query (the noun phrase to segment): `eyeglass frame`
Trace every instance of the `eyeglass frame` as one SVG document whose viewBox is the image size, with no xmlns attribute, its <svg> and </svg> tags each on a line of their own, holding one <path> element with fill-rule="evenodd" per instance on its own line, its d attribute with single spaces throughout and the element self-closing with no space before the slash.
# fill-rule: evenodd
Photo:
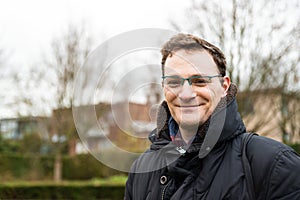
<svg viewBox="0 0 300 200">
<path fill-rule="evenodd" d="M 167 78 L 177 78 L 181 80 L 180 86 L 183 86 L 185 81 L 188 81 L 188 83 L 191 87 L 192 85 L 191 79 L 196 78 L 208 78 L 210 81 L 212 78 L 219 77 L 223 77 L 223 75 L 222 74 L 218 74 L 218 75 L 209 76 L 197 75 L 192 76 L 187 78 L 185 78 L 178 76 L 174 75 L 170 76 L 162 76 L 163 81 L 162 82 L 163 87 L 164 85 L 164 80 Z"/>
</svg>

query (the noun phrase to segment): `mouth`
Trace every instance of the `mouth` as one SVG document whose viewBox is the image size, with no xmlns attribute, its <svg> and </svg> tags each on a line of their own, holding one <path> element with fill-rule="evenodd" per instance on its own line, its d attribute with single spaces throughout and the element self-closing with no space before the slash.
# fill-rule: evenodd
<svg viewBox="0 0 300 200">
<path fill-rule="evenodd" d="M 199 107 L 205 104 L 197 104 L 195 105 L 175 105 L 176 107 L 183 108 L 192 108 Z"/>
<path fill-rule="evenodd" d="M 179 105 L 175 107 L 177 108 L 177 110 L 182 114 L 193 114 L 193 115 L 199 112 L 200 110 L 200 105 Z"/>
<path fill-rule="evenodd" d="M 196 105 L 177 105 L 176 107 L 182 114 L 186 113 L 184 114 L 194 114 L 199 112 L 201 110 L 199 110 L 203 104 L 198 104 Z"/>
</svg>

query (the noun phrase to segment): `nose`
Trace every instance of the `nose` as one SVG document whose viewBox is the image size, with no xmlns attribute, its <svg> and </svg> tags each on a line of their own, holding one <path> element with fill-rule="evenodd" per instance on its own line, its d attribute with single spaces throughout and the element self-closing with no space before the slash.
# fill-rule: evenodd
<svg viewBox="0 0 300 200">
<path fill-rule="evenodd" d="M 192 99 L 196 97 L 196 93 L 193 90 L 192 86 L 190 85 L 189 85 L 188 81 L 185 81 L 181 88 L 180 92 L 179 92 L 178 96 L 181 100 L 186 101 Z"/>
</svg>

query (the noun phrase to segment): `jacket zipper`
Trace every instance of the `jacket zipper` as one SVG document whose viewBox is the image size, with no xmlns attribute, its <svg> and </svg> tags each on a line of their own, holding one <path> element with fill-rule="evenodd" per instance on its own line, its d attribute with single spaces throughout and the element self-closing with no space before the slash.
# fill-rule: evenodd
<svg viewBox="0 0 300 200">
<path fill-rule="evenodd" d="M 169 181 L 163 189 L 162 194 L 162 198 L 160 199 L 164 200 L 164 197 L 166 189 L 171 181 Z"/>
</svg>

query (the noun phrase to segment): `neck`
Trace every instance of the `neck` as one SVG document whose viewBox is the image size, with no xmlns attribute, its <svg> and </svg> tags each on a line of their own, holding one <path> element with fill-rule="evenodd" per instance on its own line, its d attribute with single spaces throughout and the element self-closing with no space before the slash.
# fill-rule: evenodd
<svg viewBox="0 0 300 200">
<path fill-rule="evenodd" d="M 187 128 L 183 127 L 179 127 L 179 128 L 182 138 L 186 144 L 188 144 L 196 134 L 197 132 L 197 128 L 195 127 L 191 127 Z"/>
</svg>

